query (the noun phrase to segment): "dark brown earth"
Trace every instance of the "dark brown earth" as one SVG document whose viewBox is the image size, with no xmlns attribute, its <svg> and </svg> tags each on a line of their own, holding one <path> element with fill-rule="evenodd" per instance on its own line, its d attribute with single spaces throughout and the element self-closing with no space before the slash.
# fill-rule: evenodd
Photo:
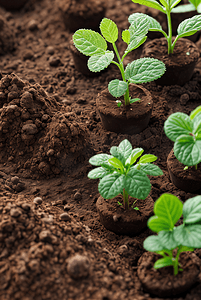
<svg viewBox="0 0 201 300">
<path fill-rule="evenodd" d="M 111 146 L 116 145 L 126 138 L 131 142 L 133 147 L 143 147 L 145 152 L 158 156 L 157 164 L 165 174 L 159 177 L 151 177 L 152 189 L 150 194 L 154 201 L 163 193 L 171 193 L 177 196 L 183 201 L 196 195 L 179 190 L 170 181 L 167 169 L 166 159 L 174 144 L 164 135 L 163 125 L 168 116 L 174 112 L 180 111 L 188 114 L 201 103 L 201 66 L 199 60 L 191 81 L 182 86 L 161 87 L 153 83 L 143 85 L 152 93 L 154 105 L 149 126 L 142 133 L 134 135 L 121 134 L 105 131 L 102 127 L 95 105 L 97 93 L 106 88 L 109 81 L 120 76 L 116 67 L 110 68 L 98 76 L 89 78 L 82 75 L 75 69 L 69 46 L 72 33 L 66 29 L 58 6 L 58 0 L 28 0 L 26 5 L 18 12 L 10 12 L 0 9 L 1 20 L 5 20 L 0 35 L 0 68 L 1 72 L 0 91 L 0 161 L 1 165 L 0 180 L 0 300 L 11 300 L 15 299 L 32 300 L 50 299 L 103 300 L 142 300 L 159 299 L 144 292 L 136 275 L 137 261 L 143 253 L 143 241 L 151 232 L 147 229 L 136 237 L 119 236 L 105 229 L 100 223 L 96 207 L 96 202 L 99 196 L 97 188 L 98 181 L 87 179 L 87 172 L 92 169 L 87 159 L 97 153 L 108 153 Z M 116 22 L 121 30 L 128 28 L 127 17 L 134 12 L 144 12 L 144 8 L 134 4 L 129 0 L 109 0 L 106 16 Z M 201 277 L 198 282 L 188 293 L 173 299 L 182 300 L 201 300 Z M 125 46 L 120 41 L 119 46 L 122 52 Z M 201 40 L 197 39 L 197 45 L 201 50 Z M 199 258 L 201 252 L 196 251 Z"/>
</svg>

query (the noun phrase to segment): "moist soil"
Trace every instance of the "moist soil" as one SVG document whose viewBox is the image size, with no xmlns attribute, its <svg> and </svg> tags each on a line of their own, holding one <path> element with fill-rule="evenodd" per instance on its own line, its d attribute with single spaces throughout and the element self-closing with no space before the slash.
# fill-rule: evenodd
<svg viewBox="0 0 201 300">
<path fill-rule="evenodd" d="M 111 300 L 139 300 L 162 299 L 152 296 L 143 290 L 136 273 L 138 260 L 144 252 L 143 241 L 151 232 L 147 229 L 135 237 L 114 234 L 101 225 L 96 207 L 96 202 L 99 196 L 98 189 L 98 180 L 89 180 L 86 175 L 93 167 L 87 162 L 91 156 L 98 153 L 109 153 L 110 146 L 116 146 L 125 138 L 131 142 L 133 147 L 142 147 L 146 153 L 151 153 L 158 157 L 156 162 L 165 174 L 159 177 L 150 177 L 152 188 L 150 195 L 154 201 L 163 193 L 171 193 L 177 196 L 183 201 L 196 195 L 179 190 L 171 183 L 168 173 L 166 159 L 174 144 L 165 135 L 163 129 L 164 122 L 170 114 L 180 111 L 188 114 L 201 103 L 201 66 L 199 60 L 191 80 L 183 86 L 158 87 L 155 83 L 143 84 L 152 94 L 154 103 L 152 115 L 148 127 L 139 134 L 132 135 L 115 133 L 104 130 L 96 109 L 96 96 L 101 90 L 106 88 L 109 80 L 121 77 L 115 65 L 98 76 L 87 78 L 75 69 L 69 46 L 72 34 L 65 27 L 57 1 L 51 0 L 29 0 L 19 12 L 10 12 L 0 9 L 0 16 L 5 20 L 1 33 L 0 68 L 1 72 L 0 91 L 0 145 L 1 149 L 0 153 L 0 248 L 0 300 L 9 299 L 38 300 L 42 299 Z M 109 0 L 107 6 L 106 16 L 116 22 L 120 30 L 128 28 L 127 16 L 135 12 L 144 12 L 142 7 L 126 0 Z M 201 277 L 188 293 L 171 299 L 201 300 Z M 121 54 L 126 46 L 120 41 L 118 44 Z M 197 39 L 196 45 L 201 49 L 201 40 Z M 196 254 L 199 258 L 201 254 L 197 249 Z"/>
</svg>

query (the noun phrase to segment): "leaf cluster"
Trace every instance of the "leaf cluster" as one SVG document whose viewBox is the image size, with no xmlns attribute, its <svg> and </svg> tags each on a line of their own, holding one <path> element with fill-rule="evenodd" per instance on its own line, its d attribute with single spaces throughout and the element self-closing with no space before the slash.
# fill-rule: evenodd
<svg viewBox="0 0 201 300">
<path fill-rule="evenodd" d="M 187 166 L 195 166 L 201 162 L 201 105 L 195 109 L 195 110 L 191 112 L 190 116 L 184 113 L 179 112 L 171 114 L 165 122 L 164 125 L 164 131 L 168 138 L 174 142 L 174 154 L 179 161 L 183 164 Z"/>
<path fill-rule="evenodd" d="M 154 232 L 158 235 L 149 236 L 144 242 L 144 248 L 148 251 L 154 252 L 164 256 L 155 263 L 154 268 L 159 268 L 167 266 L 172 266 L 179 265 L 178 260 L 180 253 L 186 251 L 192 251 L 196 248 L 201 248 L 201 196 L 197 196 L 187 200 L 183 205 L 181 201 L 175 196 L 170 194 L 164 194 L 155 202 L 154 209 L 154 216 L 150 218 L 148 222 L 148 227 Z M 183 224 L 175 227 L 175 225 L 182 215 L 183 213 Z M 176 260 L 173 254 L 173 250 L 177 248 L 177 253 Z"/>
<path fill-rule="evenodd" d="M 157 158 L 156 156 L 149 154 L 141 155 L 145 151 L 141 148 L 137 148 L 133 149 L 131 143 L 126 139 L 120 143 L 118 147 L 116 146 L 111 147 L 110 154 L 98 154 L 90 158 L 89 162 L 93 165 L 98 167 L 88 173 L 88 177 L 91 179 L 100 179 L 98 187 L 99 192 L 103 198 L 107 199 L 111 199 L 120 194 L 122 194 L 124 189 L 130 196 L 139 199 L 145 199 L 150 192 L 151 188 L 151 184 L 149 179 L 147 175 L 157 176 L 163 174 L 162 170 L 156 165 L 152 164 Z M 135 161 L 139 158 L 138 162 Z"/>
</svg>

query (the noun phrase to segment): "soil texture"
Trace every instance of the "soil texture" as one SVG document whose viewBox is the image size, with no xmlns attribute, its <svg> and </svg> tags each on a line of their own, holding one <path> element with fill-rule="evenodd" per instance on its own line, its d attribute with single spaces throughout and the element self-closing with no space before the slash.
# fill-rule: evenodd
<svg viewBox="0 0 201 300">
<path fill-rule="evenodd" d="M 122 79 L 116 65 L 93 77 L 86 77 L 76 70 L 69 46 L 73 34 L 66 28 L 57 0 L 28 0 L 20 11 L 10 12 L 0 7 L 0 24 L 3 28 L 0 32 L 0 148 L 0 285 L 0 300 L 75 300 L 160 300 L 144 291 L 137 275 L 137 262 L 144 252 L 143 241 L 151 232 L 146 229 L 134 237 L 116 234 L 106 229 L 100 222 L 96 204 L 98 197 L 98 180 L 89 180 L 86 175 L 92 168 L 88 161 L 91 156 L 100 153 L 109 153 L 110 146 L 117 146 L 125 138 L 129 140 L 133 147 L 142 147 L 145 153 L 155 154 L 158 158 L 156 164 L 163 170 L 164 176 L 150 177 L 152 188 L 150 195 L 154 202 L 163 193 L 172 193 L 184 201 L 198 194 L 188 193 L 175 187 L 170 180 L 166 160 L 174 144 L 166 136 L 163 129 L 164 123 L 169 115 L 179 111 L 188 114 L 201 104 L 201 65 L 199 59 L 190 81 L 182 86 L 159 86 L 154 82 L 142 85 L 151 93 L 153 100 L 153 109 L 148 127 L 139 134 L 119 134 L 104 130 L 96 106 L 96 98 L 98 93 L 106 88 L 111 79 Z M 143 12 L 144 8 L 128 0 L 109 0 L 105 16 L 116 22 L 120 31 L 129 27 L 127 17 L 134 12 Z M 197 283 L 181 296 L 170 298 L 176 300 L 201 300 L 201 278 L 199 274 Z M 120 39 L 117 46 L 122 54 L 126 45 Z M 195 43 L 201 51 L 201 38 Z M 200 251 L 196 249 L 196 254 L 199 260 L 201 256 Z"/>
</svg>

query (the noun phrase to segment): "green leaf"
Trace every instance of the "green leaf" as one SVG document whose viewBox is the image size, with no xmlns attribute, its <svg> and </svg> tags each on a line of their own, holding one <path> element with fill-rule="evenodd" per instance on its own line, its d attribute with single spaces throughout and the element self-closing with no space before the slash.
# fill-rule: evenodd
<svg viewBox="0 0 201 300">
<path fill-rule="evenodd" d="M 189 247 L 197 248 L 201 248 L 201 225 L 189 225 L 187 226 L 181 225 L 177 227 L 176 227 L 174 231 L 174 239 L 181 245 Z"/>
<path fill-rule="evenodd" d="M 147 17 L 149 21 L 149 31 L 153 31 L 153 30 L 155 31 L 162 30 L 162 27 L 158 21 L 152 17 L 147 15 Z"/>
<path fill-rule="evenodd" d="M 201 4 L 199 4 L 197 8 L 197 12 L 200 13 L 201 13 Z"/>
<path fill-rule="evenodd" d="M 150 181 L 146 175 L 142 172 L 138 170 L 134 169 L 130 169 L 126 177 L 125 185 L 125 189 L 130 196 L 135 198 L 144 200 L 149 194 L 151 190 L 151 185 Z"/>
<path fill-rule="evenodd" d="M 127 54 L 133 50 L 138 48 L 140 46 L 145 42 L 147 38 L 146 36 L 140 36 L 142 35 L 134 37 L 133 38 L 130 42 L 128 46 L 125 51 L 126 55 Z"/>
<path fill-rule="evenodd" d="M 107 51 L 103 54 L 99 54 L 91 56 L 88 61 L 88 67 L 90 71 L 95 72 L 99 72 L 103 70 L 109 66 L 112 61 L 114 57 L 114 53 L 111 51 Z"/>
<path fill-rule="evenodd" d="M 108 160 L 108 161 L 111 165 L 117 169 L 120 169 L 123 173 L 124 167 L 124 166 L 120 160 L 118 158 L 114 157 Z"/>
<path fill-rule="evenodd" d="M 167 9 L 169 8 L 169 3 L 168 2 L 170 1 L 163 0 L 159 0 L 162 5 Z"/>
<path fill-rule="evenodd" d="M 157 233 L 164 230 L 164 231 L 168 231 L 172 228 L 171 227 L 167 219 L 156 216 L 151 216 L 153 217 L 150 217 L 147 224 L 148 226 L 152 231 Z"/>
<path fill-rule="evenodd" d="M 142 13 L 135 13 L 130 16 L 129 16 L 128 20 L 131 24 L 131 26 L 129 26 L 130 38 L 131 41 L 135 38 L 139 36 L 145 36 L 148 32 L 150 23 L 146 15 Z"/>
<path fill-rule="evenodd" d="M 129 99 L 130 104 L 140 101 L 139 102 L 142 100 L 139 98 L 135 98 L 133 99 Z"/>
<path fill-rule="evenodd" d="M 129 30 L 124 30 L 122 33 L 122 39 L 125 43 L 129 44 L 130 42 L 130 34 Z"/>
<path fill-rule="evenodd" d="M 178 137 L 174 145 L 174 154 L 179 161 L 183 164 L 187 166 L 193 166 L 201 162 L 201 150 L 200 152 L 201 146 L 201 141 L 199 140 L 196 141 L 193 136 L 189 135 L 183 135 L 179 137 Z"/>
<path fill-rule="evenodd" d="M 103 36 L 107 41 L 111 43 L 115 43 L 117 41 L 118 37 L 118 30 L 117 26 L 112 20 L 105 18 L 104 17 L 100 24 L 100 30 Z"/>
<path fill-rule="evenodd" d="M 150 154 L 146 154 L 144 155 L 140 158 L 139 163 L 149 163 L 153 162 L 157 160 L 157 157 L 154 155 Z"/>
<path fill-rule="evenodd" d="M 108 85 L 108 89 L 112 96 L 117 98 L 125 94 L 128 88 L 128 84 L 127 82 L 116 79 L 111 81 L 110 82 Z"/>
<path fill-rule="evenodd" d="M 107 175 L 100 180 L 98 187 L 99 192 L 102 197 L 106 199 L 111 199 L 123 192 L 123 188 L 125 187 L 125 175 L 117 173 L 115 173 Z"/>
<path fill-rule="evenodd" d="M 189 199 L 184 203 L 183 208 L 183 223 L 188 224 L 194 224 L 200 221 L 201 221 L 201 196 L 196 196 L 194 197 Z"/>
<path fill-rule="evenodd" d="M 196 9 L 194 5 L 190 3 L 189 4 L 185 4 L 181 5 L 178 6 L 173 8 L 171 11 L 173 13 L 184 13 L 194 11 L 196 11 Z"/>
<path fill-rule="evenodd" d="M 112 158 L 112 156 L 107 154 L 102 153 L 100 154 L 95 155 L 89 159 L 89 163 L 95 166 L 101 166 L 103 162 L 107 162 L 108 160 L 108 159 Z"/>
<path fill-rule="evenodd" d="M 168 256 L 157 260 L 154 265 L 154 268 L 157 269 L 169 266 L 173 266 L 173 262 L 171 258 Z"/>
<path fill-rule="evenodd" d="M 201 4 L 201 0 L 189 0 L 190 3 L 194 5 L 197 10 L 197 7 Z"/>
<path fill-rule="evenodd" d="M 156 235 L 154 235 L 147 237 L 144 242 L 143 245 L 143 246 L 147 251 L 154 252 L 162 251 L 164 250 L 164 246 L 162 245 L 160 240 L 158 236 Z"/>
<path fill-rule="evenodd" d="M 126 159 L 125 165 L 132 165 L 136 162 L 137 158 L 141 156 L 144 151 L 142 148 L 137 148 L 133 149 L 130 155 L 127 160 Z"/>
<path fill-rule="evenodd" d="M 162 245 L 164 246 L 164 249 L 172 250 L 179 246 L 178 242 L 174 239 L 173 231 L 160 231 L 158 234 L 158 236 Z"/>
<path fill-rule="evenodd" d="M 171 0 L 170 3 L 171 11 L 172 13 L 172 8 L 176 6 L 176 4 L 177 6 L 179 2 L 180 4 L 181 0 Z"/>
<path fill-rule="evenodd" d="M 140 58 L 127 65 L 125 72 L 125 75 L 126 79 L 133 83 L 139 84 L 149 82 L 157 79 L 163 75 L 165 71 L 165 67 L 164 63 L 156 59 L 152 58 Z"/>
<path fill-rule="evenodd" d="M 159 232 L 161 230 L 165 230 L 165 231 L 169 230 L 173 230 L 174 226 L 176 223 L 180 218 L 182 214 L 182 210 L 183 206 L 182 202 L 175 196 L 170 194 L 162 194 L 155 203 L 154 208 L 154 212 L 155 214 L 158 218 L 153 219 L 148 221 L 148 225 L 151 230 L 155 232 Z M 159 227 L 160 225 L 160 230 L 158 230 L 157 226 Z"/>
<path fill-rule="evenodd" d="M 196 134 L 198 133 L 201 132 L 201 112 L 200 112 L 197 114 L 196 115 L 193 120 L 193 126 L 194 124 L 193 133 Z"/>
<path fill-rule="evenodd" d="M 153 176 L 158 176 L 163 175 L 163 171 L 157 166 L 153 164 L 148 163 L 146 164 L 141 164 L 140 166 L 140 170 L 144 172 L 145 174 Z"/>
<path fill-rule="evenodd" d="M 125 163 L 125 159 L 124 154 L 120 153 L 118 147 L 114 146 L 112 146 L 110 150 L 110 152 L 113 156 L 117 158 L 124 164 Z"/>
<path fill-rule="evenodd" d="M 102 167 L 97 167 L 99 168 L 96 168 L 92 170 L 88 173 L 88 178 L 93 179 L 95 179 L 102 178 L 110 173 L 108 170 Z"/>
<path fill-rule="evenodd" d="M 118 149 L 118 150 L 125 158 L 126 160 L 129 157 L 132 152 L 132 146 L 130 142 L 126 139 L 125 139 L 119 144 Z"/>
<path fill-rule="evenodd" d="M 136 3 L 147 6 L 148 7 L 154 8 L 164 13 L 166 13 L 166 12 L 165 8 L 161 5 L 155 0 L 131 0 L 135 3 Z"/>
<path fill-rule="evenodd" d="M 185 20 L 183 22 L 182 21 L 178 27 L 177 32 L 179 36 L 180 37 L 189 36 L 195 33 L 200 30 L 201 30 L 201 15 L 197 15 L 193 17 Z"/>
<path fill-rule="evenodd" d="M 74 33 L 73 38 L 74 44 L 77 49 L 82 53 L 87 56 L 90 56 L 100 54 L 104 54 L 107 48 L 107 44 L 104 38 L 98 33 L 94 31 L 86 29 L 79 29 Z"/>
<path fill-rule="evenodd" d="M 179 251 L 180 253 L 190 251 L 192 251 L 190 252 L 194 251 L 194 248 L 185 246 L 181 246 L 183 247 L 180 247 Z"/>
<path fill-rule="evenodd" d="M 177 112 L 170 115 L 164 124 L 164 130 L 167 137 L 171 140 L 175 142 L 178 137 L 185 134 L 187 135 L 193 131 L 193 123 L 188 115 L 184 114 L 186 113 Z"/>
<path fill-rule="evenodd" d="M 190 119 L 193 120 L 197 114 L 201 112 L 201 106 L 199 106 L 194 110 L 192 111 L 190 115 Z"/>
</svg>

